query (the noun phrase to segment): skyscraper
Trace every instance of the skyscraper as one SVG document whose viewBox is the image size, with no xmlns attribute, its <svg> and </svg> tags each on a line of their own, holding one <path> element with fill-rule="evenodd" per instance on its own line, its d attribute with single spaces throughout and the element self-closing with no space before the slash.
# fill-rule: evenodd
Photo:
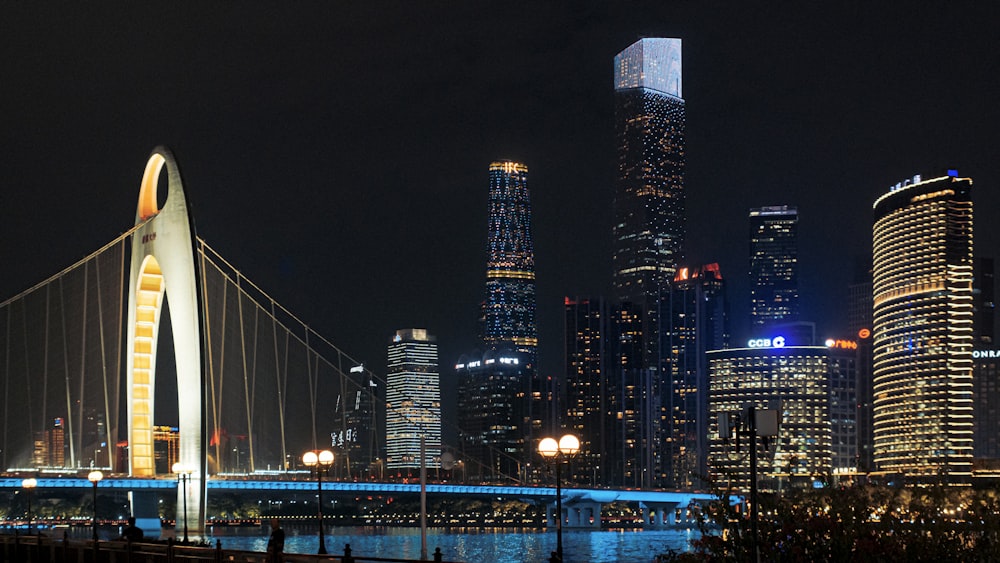
<svg viewBox="0 0 1000 563">
<path fill-rule="evenodd" d="M 537 337 L 534 259 L 529 193 L 527 183 L 527 166 L 509 159 L 490 163 L 489 178 L 486 295 L 482 308 L 481 322 L 483 350 L 468 353 L 461 358 L 457 366 L 460 401 L 459 432 L 465 454 L 473 456 L 466 464 L 470 477 L 477 468 L 481 475 L 515 475 L 518 467 L 510 468 L 510 460 L 532 456 L 533 438 L 555 410 L 548 408 L 554 391 L 536 371 Z"/>
<path fill-rule="evenodd" d="M 437 345 L 433 336 L 429 335 L 425 329 L 397 330 L 388 347 L 388 360 L 386 382 L 386 445 L 387 453 L 386 468 L 391 469 L 420 468 L 420 440 L 424 437 L 426 467 L 437 467 L 441 449 L 440 383 L 439 378 Z"/>
<path fill-rule="evenodd" d="M 680 39 L 644 38 L 629 46 L 614 58 L 615 126 L 618 148 L 618 169 L 614 208 L 614 284 L 618 299 L 644 304 L 649 296 L 654 296 L 667 287 L 683 257 L 685 230 L 685 197 L 684 186 L 685 150 L 685 102 L 682 96 Z"/>
<path fill-rule="evenodd" d="M 537 347 L 536 308 L 534 258 L 531 224 L 531 210 L 527 180 L 528 166 L 512 161 L 496 161 L 489 166 L 490 183 L 488 211 L 489 215 L 488 238 L 487 289 L 483 312 L 483 339 L 488 348 L 509 348 L 534 355 Z"/>
<path fill-rule="evenodd" d="M 565 301 L 566 367 L 565 384 L 559 393 L 563 427 L 580 438 L 580 451 L 575 458 L 568 481 L 596 486 L 604 483 L 603 471 L 610 467 L 608 456 L 611 449 L 608 442 L 609 434 L 614 431 L 614 420 L 610 415 L 610 404 L 608 371 L 606 365 L 610 358 L 608 333 L 609 311 L 603 299 L 571 299 L 567 297 Z"/>
<path fill-rule="evenodd" d="M 968 483 L 971 477 L 972 439 L 973 256 L 972 181 L 951 170 L 945 175 L 926 180 L 918 176 L 897 184 L 874 202 L 873 256 L 874 326 L 874 459 L 880 471 L 918 481 L 944 481 L 957 484 Z"/>
<path fill-rule="evenodd" d="M 794 206 L 769 206 L 750 210 L 750 247 L 751 323 L 756 327 L 799 321 L 798 254 L 798 213 Z"/>
<path fill-rule="evenodd" d="M 668 430 L 664 434 L 666 443 L 665 468 L 666 476 L 665 485 L 672 488 L 688 489 L 703 486 L 698 475 L 707 475 L 708 433 L 708 397 L 709 393 L 707 351 L 729 348 L 728 308 L 725 296 L 725 287 L 718 263 L 713 263 L 693 268 L 679 268 L 672 284 L 667 318 L 669 323 L 670 361 L 670 385 L 665 397 Z"/>
<path fill-rule="evenodd" d="M 613 318 L 618 338 L 609 388 L 616 390 L 611 402 L 621 418 L 616 439 L 616 466 L 613 473 L 628 486 L 650 486 L 664 484 L 664 427 L 668 418 L 663 400 L 668 391 L 670 354 L 666 340 L 669 330 L 662 325 L 671 282 L 684 255 L 685 221 L 684 169 L 685 165 L 685 102 L 682 96 L 681 39 L 643 38 L 623 50 L 614 58 L 615 122 L 618 167 L 615 190 L 613 236 L 613 284 L 618 301 Z"/>
</svg>

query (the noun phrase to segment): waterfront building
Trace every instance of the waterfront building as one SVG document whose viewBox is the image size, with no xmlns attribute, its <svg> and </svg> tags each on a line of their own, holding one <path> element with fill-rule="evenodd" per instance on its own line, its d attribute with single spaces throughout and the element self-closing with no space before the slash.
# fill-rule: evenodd
<svg viewBox="0 0 1000 563">
<path fill-rule="evenodd" d="M 614 285 L 618 299 L 639 303 L 667 288 L 683 258 L 685 230 L 685 193 L 684 189 L 685 147 L 685 102 L 682 95 L 681 40 L 669 38 L 645 38 L 633 43 L 614 58 L 615 125 L 618 153 L 618 169 L 614 206 Z"/>
<path fill-rule="evenodd" d="M 681 39 L 672 38 L 643 38 L 624 49 L 614 58 L 614 116 L 618 166 L 615 189 L 613 236 L 613 285 L 617 301 L 618 330 L 623 340 L 615 344 L 628 350 L 627 362 L 616 356 L 613 376 L 619 392 L 614 398 L 623 415 L 621 431 L 616 440 L 621 446 L 616 476 L 638 486 L 662 486 L 667 472 L 664 427 L 668 418 L 664 401 L 670 382 L 668 331 L 663 325 L 669 304 L 670 284 L 684 258 L 686 223 L 684 180 L 685 158 L 685 103 L 682 90 Z"/>
<path fill-rule="evenodd" d="M 667 316 L 670 357 L 670 383 L 665 396 L 667 416 L 667 430 L 664 434 L 666 446 L 664 462 L 666 475 L 665 486 L 678 489 L 701 488 L 704 484 L 698 477 L 707 475 L 708 431 L 708 378 L 707 351 L 729 348 L 728 306 L 725 295 L 725 286 L 718 264 L 713 263 L 691 268 L 679 268 L 672 282 Z"/>
<path fill-rule="evenodd" d="M 441 416 L 439 371 L 436 339 L 425 330 L 413 328 L 396 331 L 388 347 L 388 359 L 386 381 L 386 467 L 389 471 L 417 469 L 421 466 L 421 438 L 424 439 L 425 456 L 424 461 L 426 467 L 438 467 L 441 449 Z"/>
<path fill-rule="evenodd" d="M 1000 468 L 1000 408 L 1000 350 L 992 348 L 977 348 L 973 353 L 973 456 L 978 465 Z"/>
<path fill-rule="evenodd" d="M 909 482 L 943 482 L 966 485 L 970 480 L 973 448 L 972 384 L 973 312 L 973 209 L 971 197 L 972 180 L 953 171 L 924 181 L 920 176 L 898 183 L 874 202 L 873 256 L 874 376 L 874 458 L 880 472 L 890 475 L 901 475 Z"/>
<path fill-rule="evenodd" d="M 65 450 L 66 446 L 64 422 L 64 418 L 58 417 L 53 419 L 52 427 L 36 432 L 34 437 L 32 462 L 35 467 L 65 468 Z"/>
<path fill-rule="evenodd" d="M 379 428 L 379 418 L 376 406 L 381 389 L 368 370 L 362 365 L 352 367 L 344 376 L 350 383 L 337 398 L 337 416 L 333 422 L 333 430 L 331 434 L 331 443 L 337 456 L 335 461 L 337 469 L 344 468 L 349 476 L 370 474 L 380 459 Z"/>
<path fill-rule="evenodd" d="M 537 336 L 534 258 L 527 165 L 509 160 L 500 160 L 489 164 L 486 294 L 480 314 L 482 348 L 459 359 L 458 377 L 461 402 L 477 412 L 460 414 L 459 431 L 465 455 L 482 456 L 464 460 L 470 477 L 477 466 L 483 474 L 511 473 L 504 455 L 517 459 L 530 459 L 534 454 L 535 437 L 546 427 L 555 426 L 557 411 L 553 406 L 555 378 L 546 378 L 537 373 Z M 516 359 L 518 363 L 494 365 L 500 358 Z"/>
<path fill-rule="evenodd" d="M 180 457 L 180 442 L 179 427 L 175 427 L 159 425 L 153 427 L 154 465 L 156 474 L 161 475 L 168 475 L 172 473 L 173 465 L 179 461 Z"/>
<path fill-rule="evenodd" d="M 798 213 L 796 207 L 783 205 L 750 209 L 750 250 L 751 322 L 754 327 L 771 326 L 775 324 L 798 321 L 800 312 L 798 278 Z"/>
<path fill-rule="evenodd" d="M 465 476 L 469 481 L 495 482 L 516 479 L 527 481 L 537 477 L 521 461 L 533 458 L 526 444 L 532 421 L 528 411 L 529 403 L 524 399 L 531 385 L 531 375 L 535 372 L 530 353 L 507 349 L 462 355 L 456 366 L 458 392 L 457 401 L 459 461 L 463 461 Z"/>
<path fill-rule="evenodd" d="M 749 340 L 743 348 L 709 351 L 709 473 L 718 483 L 731 483 L 743 491 L 749 487 L 749 470 L 746 460 L 746 448 L 751 444 L 745 432 L 740 440 L 742 449 L 736 451 L 736 440 L 723 440 L 720 436 L 718 423 L 721 412 L 746 417 L 748 407 L 778 409 L 778 436 L 771 439 L 758 458 L 761 490 L 780 491 L 789 487 L 809 487 L 832 481 L 837 475 L 849 475 L 856 472 L 854 450 L 856 423 L 851 415 L 856 406 L 853 387 L 856 380 L 854 367 L 857 342 L 835 338 L 822 346 L 787 338 L 779 332 Z"/>
<path fill-rule="evenodd" d="M 870 255 L 856 264 L 854 280 L 848 287 L 847 318 L 848 333 L 856 336 L 858 345 L 856 369 L 857 373 L 856 391 L 857 395 L 857 465 L 859 473 L 869 473 L 875 469 L 873 458 L 874 437 L 873 430 L 873 353 L 871 331 L 873 320 L 873 308 L 872 301 L 873 289 L 871 260 Z"/>
<path fill-rule="evenodd" d="M 574 458 L 567 481 L 592 486 L 604 484 L 604 472 L 609 466 L 606 462 L 607 442 L 609 434 L 614 431 L 614 420 L 610 415 L 609 383 L 606 365 L 610 359 L 608 334 L 609 310 L 606 302 L 601 298 L 589 299 L 583 298 L 571 299 L 567 297 L 565 301 L 566 368 L 565 383 L 558 393 L 563 428 L 580 438 L 580 451 Z"/>
<path fill-rule="evenodd" d="M 523 164 L 507 160 L 494 162 L 489 167 L 488 239 L 487 288 L 483 309 L 483 341 L 487 347 L 497 349 L 507 347 L 532 355 L 536 354 L 537 342 L 534 256 L 531 223 L 531 210 L 527 180 L 528 168 Z"/>
</svg>

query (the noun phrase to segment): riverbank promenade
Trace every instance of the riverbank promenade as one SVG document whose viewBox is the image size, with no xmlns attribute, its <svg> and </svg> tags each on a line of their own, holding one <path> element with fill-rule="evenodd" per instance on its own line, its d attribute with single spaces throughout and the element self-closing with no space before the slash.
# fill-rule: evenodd
<svg viewBox="0 0 1000 563">
<path fill-rule="evenodd" d="M 224 549 L 219 541 L 215 547 L 196 545 L 185 545 L 169 540 L 165 542 L 149 542 L 101 541 L 70 539 L 65 535 L 61 536 L 10 534 L 0 534 L 0 563 L 131 563 L 135 562 L 150 563 L 238 562 L 245 563 L 267 563 L 267 554 L 260 552 Z M 348 543 L 337 553 L 326 555 L 296 554 L 284 554 L 283 563 L 320 563 L 325 562 L 348 563 L 414 563 L 422 560 L 367 557 L 362 554 L 354 555 Z M 437 549 L 426 561 L 446 563 L 442 557 Z"/>
</svg>

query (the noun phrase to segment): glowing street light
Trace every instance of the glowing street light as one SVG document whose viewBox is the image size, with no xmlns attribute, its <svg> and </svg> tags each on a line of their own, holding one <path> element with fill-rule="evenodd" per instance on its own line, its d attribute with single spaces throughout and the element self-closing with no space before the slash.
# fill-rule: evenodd
<svg viewBox="0 0 1000 563">
<path fill-rule="evenodd" d="M 580 449 L 580 441 L 575 435 L 566 434 L 557 441 L 550 437 L 543 438 L 539 443 L 538 448 L 539 453 L 545 460 L 554 462 L 556 470 L 556 484 L 557 534 L 557 540 L 556 561 L 561 563 L 563 559 L 562 538 L 562 522 L 563 518 L 561 496 L 561 464 L 567 458 L 575 455 Z"/>
<path fill-rule="evenodd" d="M 318 496 L 319 543 L 318 554 L 324 555 L 327 554 L 324 535 L 323 524 L 322 478 L 322 474 L 330 468 L 334 461 L 334 455 L 330 450 L 317 451 L 308 451 L 303 456 L 303 462 L 310 470 L 314 472 L 317 478 Z"/>
<path fill-rule="evenodd" d="M 37 482 L 35 478 L 29 478 L 22 480 L 22 486 L 25 490 L 27 495 L 27 515 L 28 533 L 30 536 L 32 529 L 31 497 L 33 489 L 37 486 Z"/>
<path fill-rule="evenodd" d="M 98 484 L 104 477 L 103 472 L 94 470 L 88 474 L 88 480 L 93 484 L 93 539 L 95 543 L 95 550 L 98 540 L 98 527 L 97 504 L 97 494 Z"/>
<path fill-rule="evenodd" d="M 182 463 L 179 462 L 172 465 L 172 472 L 178 475 L 178 481 L 182 484 L 183 512 L 183 540 L 186 544 L 189 541 L 188 536 L 188 527 L 187 492 L 187 483 L 190 478 L 192 471 L 186 468 Z"/>
</svg>

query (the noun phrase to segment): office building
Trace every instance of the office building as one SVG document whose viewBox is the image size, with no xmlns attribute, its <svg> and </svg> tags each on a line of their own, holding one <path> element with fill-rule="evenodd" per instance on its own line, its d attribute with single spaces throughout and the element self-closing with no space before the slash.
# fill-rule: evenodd
<svg viewBox="0 0 1000 563">
<path fill-rule="evenodd" d="M 336 414 L 331 435 L 331 442 L 336 454 L 335 463 L 338 468 L 343 467 L 349 476 L 372 476 L 381 456 L 379 438 L 379 414 L 376 408 L 382 389 L 374 379 L 371 372 L 362 365 L 351 367 L 345 377 L 350 383 L 337 398 Z"/>
<path fill-rule="evenodd" d="M 685 158 L 685 103 L 682 90 L 681 39 L 672 38 L 643 38 L 624 49 L 614 58 L 614 117 L 618 166 L 615 189 L 613 235 L 613 286 L 619 305 L 615 306 L 621 340 L 615 343 L 628 357 L 626 361 L 616 355 L 612 387 L 619 389 L 613 398 L 623 418 L 616 442 L 620 447 L 614 473 L 629 486 L 663 486 L 666 473 L 664 427 L 668 418 L 663 400 L 669 388 L 669 366 L 668 331 L 662 325 L 667 312 L 671 282 L 684 258 L 686 223 L 684 180 Z"/>
<path fill-rule="evenodd" d="M 973 351 L 973 455 L 976 462 L 1000 468 L 1000 350 L 993 348 L 978 348 Z"/>
<path fill-rule="evenodd" d="M 973 304 L 973 234 L 972 181 L 952 171 L 923 181 L 920 175 L 899 183 L 875 201 L 873 239 L 874 391 L 874 459 L 879 471 L 890 476 L 900 475 L 910 482 L 942 482 L 965 485 L 970 481 L 973 446 L 972 392 Z"/>
<path fill-rule="evenodd" d="M 529 195 L 527 183 L 528 166 L 512 161 L 492 162 L 489 168 L 488 239 L 487 288 L 483 312 L 483 340 L 487 347 L 495 349 L 508 348 L 534 355 L 537 347 L 536 307 L 534 258 Z"/>
<path fill-rule="evenodd" d="M 567 481 L 595 486 L 603 484 L 607 448 L 606 439 L 613 430 L 613 420 L 610 416 L 609 383 L 606 364 L 610 359 L 608 352 L 608 335 L 609 311 L 606 302 L 600 298 L 590 299 L 583 298 L 571 299 L 567 297 L 565 301 L 566 369 L 565 383 L 558 394 L 563 429 L 580 437 L 580 451 L 574 459 Z"/>
<path fill-rule="evenodd" d="M 681 69 L 681 39 L 644 38 L 631 45 L 614 58 L 615 125 L 618 153 L 618 169 L 614 206 L 614 286 L 619 300 L 642 303 L 666 290 L 684 256 L 685 216 L 684 170 L 685 166 L 685 102 L 682 95 Z"/>
<path fill-rule="evenodd" d="M 154 464 L 156 474 L 161 475 L 168 475 L 172 473 L 173 465 L 179 461 L 180 457 L 180 442 L 179 427 L 163 426 L 153 426 Z M 233 467 L 230 469 L 234 470 L 237 468 Z"/>
<path fill-rule="evenodd" d="M 534 371 L 529 354 L 525 352 L 489 350 L 485 353 L 473 353 L 462 356 L 456 366 L 458 385 L 457 410 L 459 434 L 459 459 L 463 461 L 466 478 L 472 481 L 491 481 L 528 480 L 536 478 L 520 460 L 533 458 L 526 443 L 531 422 L 525 397 Z"/>
<path fill-rule="evenodd" d="M 708 378 L 707 351 L 729 348 L 728 310 L 725 295 L 725 286 L 718 264 L 713 263 L 693 268 L 679 268 L 674 278 L 670 294 L 668 319 L 670 350 L 670 384 L 665 396 L 667 419 L 665 466 L 666 476 L 665 485 L 671 488 L 684 489 L 701 488 L 704 484 L 699 476 L 707 475 L 708 431 Z"/>
<path fill-rule="evenodd" d="M 750 251 L 751 321 L 754 328 L 797 321 L 800 313 L 798 278 L 798 213 L 795 207 L 784 205 L 750 209 Z"/>
<path fill-rule="evenodd" d="M 426 467 L 438 467 L 441 449 L 441 416 L 439 371 L 436 339 L 424 329 L 397 330 L 388 347 L 388 358 L 386 382 L 386 469 L 403 473 L 421 467 L 421 441 L 423 438 L 425 455 L 424 462 Z"/>
<path fill-rule="evenodd" d="M 847 314 L 847 332 L 857 338 L 858 345 L 856 366 L 857 372 L 856 392 L 857 396 L 857 465 L 859 473 L 869 473 L 875 469 L 873 454 L 874 441 L 873 426 L 874 403 L 873 388 L 873 341 L 871 333 L 873 321 L 872 294 L 873 296 L 872 265 L 870 255 L 856 263 L 854 278 L 848 289 Z"/>
<path fill-rule="evenodd" d="M 819 346 L 787 339 L 781 333 L 749 340 L 743 348 L 709 351 L 709 473 L 719 484 L 731 483 L 740 490 L 749 490 L 749 472 L 746 455 L 750 435 L 743 432 L 738 451 L 736 440 L 722 440 L 718 424 L 720 412 L 745 418 L 748 407 L 777 409 L 779 414 L 778 434 L 758 456 L 760 490 L 779 491 L 792 487 L 810 487 L 836 476 L 852 475 L 855 471 L 856 424 L 852 416 L 856 405 L 853 390 L 856 375 L 854 369 L 856 341 L 836 339 Z"/>
<path fill-rule="evenodd" d="M 996 340 L 995 335 L 995 267 L 993 258 L 977 257 L 974 262 L 973 291 L 973 303 L 975 319 L 973 327 L 974 331 L 974 341 L 976 346 L 989 347 L 993 345 Z"/>
<path fill-rule="evenodd" d="M 489 170 L 486 294 L 480 313 L 482 348 L 464 355 L 457 364 L 460 404 L 459 431 L 467 475 L 471 478 L 475 475 L 517 474 L 518 468 L 510 468 L 510 458 L 526 459 L 534 455 L 535 436 L 553 426 L 557 411 L 552 405 L 555 390 L 552 383 L 536 372 L 537 338 L 534 259 L 527 165 L 508 160 L 490 163 Z M 500 363 L 501 358 L 511 363 Z"/>
</svg>

